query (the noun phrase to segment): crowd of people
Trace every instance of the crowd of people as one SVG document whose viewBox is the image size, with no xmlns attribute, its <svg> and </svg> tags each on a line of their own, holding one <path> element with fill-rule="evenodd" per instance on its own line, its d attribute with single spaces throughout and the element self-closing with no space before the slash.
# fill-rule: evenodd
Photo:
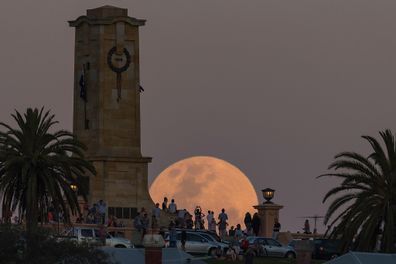
<svg viewBox="0 0 396 264">
<path fill-rule="evenodd" d="M 84 205 L 83 209 L 82 214 L 80 214 L 76 221 L 77 223 L 96 224 L 104 224 L 106 219 L 106 215 L 107 207 L 106 203 L 102 200 L 97 201 L 99 202 L 93 204 L 90 208 L 88 204 Z"/>
<path fill-rule="evenodd" d="M 245 215 L 244 220 L 244 227 L 240 224 L 229 227 L 229 219 L 225 209 L 223 208 L 216 218 L 214 211 L 208 210 L 206 215 L 200 206 L 196 206 L 192 214 L 185 209 L 178 209 L 174 199 L 168 204 L 168 198 L 164 197 L 162 204 L 156 203 L 151 212 L 151 220 L 145 208 L 142 208 L 138 214 L 134 219 L 133 224 L 136 229 L 141 233 L 142 239 L 150 227 L 154 229 L 159 227 L 159 223 L 161 216 L 161 212 L 166 212 L 169 217 L 168 229 L 174 228 L 189 229 L 204 229 L 218 234 L 221 238 L 230 237 L 240 240 L 243 236 L 256 235 L 256 237 L 259 233 L 261 221 L 258 213 L 254 213 L 253 217 L 248 211 Z M 280 228 L 280 223 L 276 220 L 276 229 L 274 225 L 274 231 L 279 232 Z"/>
<path fill-rule="evenodd" d="M 229 219 L 224 207 L 216 217 L 214 211 L 208 210 L 206 215 L 198 204 L 195 208 L 192 214 L 185 209 L 178 209 L 174 199 L 168 204 L 168 197 L 164 197 L 162 204 L 156 203 L 152 209 L 150 214 L 145 208 L 141 208 L 137 215 L 133 220 L 133 226 L 140 232 L 142 238 L 146 234 L 148 229 L 156 229 L 160 227 L 161 212 L 166 212 L 169 220 L 168 225 L 168 230 L 172 227 L 183 229 L 204 229 L 218 234 L 221 238 L 228 237 L 234 238 L 238 240 L 245 236 L 253 235 L 258 236 L 260 229 L 261 221 L 258 213 L 254 213 L 253 217 L 248 211 L 245 215 L 243 222 L 244 226 L 241 224 L 229 227 Z M 118 219 L 113 215 L 108 215 L 106 220 L 107 205 L 102 199 L 90 206 L 87 204 L 83 206 L 82 211 L 75 220 L 76 223 L 104 225 L 110 227 L 125 227 L 124 223 Z M 62 210 L 56 210 L 54 206 L 49 206 L 45 221 L 44 222 L 52 224 L 64 221 L 65 217 Z M 281 226 L 276 218 L 273 229 L 273 238 L 276 238 L 280 230 Z M 310 231 L 309 223 L 307 219 L 304 224 L 303 232 L 309 235 Z M 19 218 L 15 216 L 14 223 L 20 222 Z M 162 227 L 166 226 L 166 223 L 161 223 Z M 11 217 L 6 218 L 11 220 Z"/>
</svg>

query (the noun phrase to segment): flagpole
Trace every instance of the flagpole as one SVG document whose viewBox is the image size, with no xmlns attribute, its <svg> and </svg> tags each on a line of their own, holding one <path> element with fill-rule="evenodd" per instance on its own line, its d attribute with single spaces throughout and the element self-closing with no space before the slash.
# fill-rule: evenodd
<svg viewBox="0 0 396 264">
<path fill-rule="evenodd" d="M 84 107 L 84 125 L 85 129 L 89 129 L 89 126 L 87 118 L 87 112 L 86 108 L 87 102 L 87 80 L 86 76 L 85 72 L 86 74 L 86 69 L 85 64 L 83 64 L 83 68 L 84 82 L 85 90 Z"/>
<path fill-rule="evenodd" d="M 86 106 L 87 102 L 85 100 L 84 103 L 84 117 L 85 129 L 89 129 L 88 123 L 86 110 Z"/>
</svg>

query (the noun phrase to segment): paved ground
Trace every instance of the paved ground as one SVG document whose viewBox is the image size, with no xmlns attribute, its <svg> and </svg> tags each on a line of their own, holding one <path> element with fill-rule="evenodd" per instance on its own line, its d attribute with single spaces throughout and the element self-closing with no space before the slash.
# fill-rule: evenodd
<svg viewBox="0 0 396 264">
<path fill-rule="evenodd" d="M 134 249 L 116 248 L 105 247 L 101 249 L 113 257 L 114 261 L 115 260 L 121 264 L 128 264 L 132 263 L 137 264 L 145 264 L 145 256 L 144 254 L 145 250 L 141 248 Z M 207 264 L 204 260 L 208 257 L 195 257 L 181 250 L 174 248 L 162 248 L 162 264 L 184 264 L 188 263 L 197 264 Z"/>
</svg>

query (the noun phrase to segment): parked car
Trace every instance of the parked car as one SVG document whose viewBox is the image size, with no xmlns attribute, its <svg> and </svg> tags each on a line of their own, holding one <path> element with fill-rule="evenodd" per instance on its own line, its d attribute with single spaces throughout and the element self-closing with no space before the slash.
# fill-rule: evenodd
<svg viewBox="0 0 396 264">
<path fill-rule="evenodd" d="M 176 231 L 180 231 L 184 230 L 192 232 L 201 234 L 205 236 L 209 236 L 213 238 L 212 239 L 218 242 L 223 242 L 221 243 L 229 244 L 229 241 L 225 241 L 221 239 L 219 235 L 217 235 L 217 233 L 203 229 L 186 229 L 176 228 Z"/>
<path fill-rule="evenodd" d="M 215 251 L 219 246 L 223 252 L 226 252 L 228 248 L 228 244 L 221 242 L 217 241 L 214 236 L 211 235 L 206 232 L 197 231 L 191 230 L 186 230 L 186 238 L 187 236 L 185 247 L 186 252 L 196 254 L 207 254 L 211 256 L 215 255 Z M 180 250 L 182 248 L 181 241 L 181 230 L 177 230 L 177 237 L 176 235 L 177 242 L 177 246 Z M 169 234 L 167 231 L 165 234 L 165 239 L 166 245 L 169 245 Z"/>
<path fill-rule="evenodd" d="M 98 228 L 82 227 L 75 227 L 65 231 L 62 235 L 57 238 L 60 239 L 70 239 L 78 242 L 79 244 L 84 242 L 92 244 L 101 244 L 100 237 L 100 232 Z M 105 242 L 106 246 L 112 247 L 123 248 L 132 248 L 134 247 L 130 240 L 123 238 L 119 237 L 115 237 L 106 232 L 106 237 Z"/>
<path fill-rule="evenodd" d="M 248 241 L 250 247 L 254 249 L 256 256 L 280 257 L 292 258 L 296 258 L 296 253 L 293 247 L 289 246 L 285 246 L 276 240 L 271 238 L 261 237 L 250 236 L 245 239 Z"/>
<path fill-rule="evenodd" d="M 332 259 L 337 257 L 341 255 L 342 254 L 341 249 L 341 240 L 331 239 L 316 239 L 312 242 L 314 242 L 314 250 L 312 254 L 312 258 L 319 259 Z"/>
</svg>

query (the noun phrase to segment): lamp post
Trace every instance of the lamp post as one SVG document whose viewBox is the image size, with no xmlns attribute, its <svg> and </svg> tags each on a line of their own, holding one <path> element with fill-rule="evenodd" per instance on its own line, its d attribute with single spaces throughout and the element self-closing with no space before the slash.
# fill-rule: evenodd
<svg viewBox="0 0 396 264">
<path fill-rule="evenodd" d="M 271 200 L 274 196 L 274 192 L 276 191 L 270 188 L 265 188 L 267 189 L 263 189 L 262 192 L 263 196 L 266 201 L 266 202 L 263 203 L 270 204 L 268 203 L 272 204 Z"/>
<path fill-rule="evenodd" d="M 273 235 L 273 230 L 275 219 L 279 219 L 279 210 L 283 208 L 283 205 L 276 204 L 271 201 L 273 199 L 275 190 L 270 188 L 261 189 L 263 197 L 265 200 L 263 203 L 253 206 L 256 209 L 260 219 L 260 225 L 259 236 L 270 237 Z"/>
</svg>

